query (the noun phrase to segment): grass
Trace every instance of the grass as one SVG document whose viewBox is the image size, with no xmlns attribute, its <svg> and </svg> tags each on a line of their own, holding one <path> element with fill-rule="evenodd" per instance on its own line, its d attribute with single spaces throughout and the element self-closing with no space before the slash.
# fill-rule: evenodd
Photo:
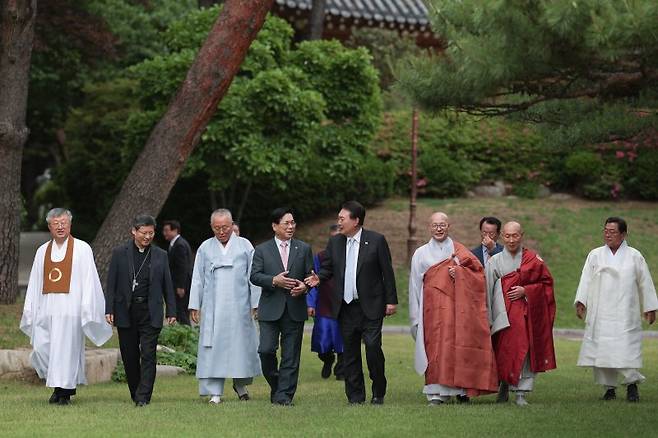
<svg viewBox="0 0 658 438">
<path fill-rule="evenodd" d="M 655 410 L 658 400 L 658 340 L 644 340 L 646 382 L 640 386 L 641 403 L 631 404 L 624 400 L 625 393 L 620 388 L 618 400 L 610 402 L 598 401 L 603 389 L 593 384 L 591 372 L 575 367 L 580 342 L 563 339 L 557 340 L 558 369 L 538 376 L 534 393 L 528 399 L 531 405 L 526 408 L 494 404 L 494 395 L 478 398 L 469 407 L 453 404 L 428 408 L 421 392 L 423 379 L 413 371 L 413 348 L 410 336 L 388 334 L 384 339 L 389 389 L 385 406 L 347 406 L 341 382 L 320 379 L 320 361 L 309 350 L 309 338 L 305 337 L 299 385 L 294 408 L 285 408 L 269 405 L 267 384 L 260 376 L 250 388 L 253 400 L 246 403 L 238 401 L 234 394 L 227 394 L 225 404 L 211 407 L 197 395 L 197 381 L 192 375 L 157 379 L 152 405 L 137 410 L 129 401 L 128 390 L 124 384 L 108 383 L 79 388 L 77 400 L 69 407 L 49 406 L 47 401 L 50 391 L 42 386 L 15 382 L 0 382 L 0 420 L 3 436 L 47 436 L 54 435 L 81 436 L 108 434 L 130 436 L 206 436 L 283 437 L 368 436 L 386 437 L 415 436 L 651 436 L 658 425 Z"/>
</svg>

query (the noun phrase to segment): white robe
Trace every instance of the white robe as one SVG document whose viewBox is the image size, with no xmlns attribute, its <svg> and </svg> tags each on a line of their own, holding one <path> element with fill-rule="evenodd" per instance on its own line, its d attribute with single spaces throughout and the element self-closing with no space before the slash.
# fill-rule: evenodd
<svg viewBox="0 0 658 438">
<path fill-rule="evenodd" d="M 79 384 L 86 384 L 84 338 L 85 334 L 97 347 L 103 344 L 112 336 L 112 328 L 105 320 L 105 301 L 90 245 L 76 238 L 74 244 L 70 290 L 68 294 L 60 293 L 43 294 L 44 259 L 48 242 L 37 248 L 28 284 L 20 328 L 30 339 L 33 350 L 30 356 L 31 362 L 41 379 L 46 379 L 46 386 L 73 389 Z M 60 247 L 53 241 L 50 260 L 58 262 L 64 259 L 69 240 Z"/>
<path fill-rule="evenodd" d="M 260 375 L 261 369 L 259 357 L 257 352 L 258 344 L 256 326 L 252 316 L 252 309 L 257 308 L 261 292 L 260 287 L 255 286 L 249 282 L 251 265 L 254 248 L 247 239 L 232 234 L 225 247 L 214 237 L 204 241 L 197 251 L 194 267 L 188 308 L 200 310 L 200 333 L 196 375 L 198 379 L 219 378 L 247 378 Z"/>
<path fill-rule="evenodd" d="M 581 366 L 590 366 L 602 368 L 633 368 L 638 369 L 642 367 L 641 341 L 642 341 L 641 308 L 645 312 L 658 309 L 658 297 L 647 264 L 640 252 L 630 246 L 624 241 L 614 255 L 607 245 L 597 248 L 589 253 L 583 269 L 575 300 L 585 305 L 587 309 L 585 331 L 577 364 Z"/>
<path fill-rule="evenodd" d="M 409 277 L 409 311 L 411 330 L 415 340 L 415 353 L 414 362 L 416 373 L 423 375 L 427 369 L 428 363 L 425 347 L 423 317 L 423 278 L 429 268 L 451 257 L 454 253 L 454 243 L 449 237 L 440 242 L 433 238 L 426 244 L 418 248 L 414 253 L 411 264 L 411 269 Z M 458 395 L 463 395 L 465 390 L 438 384 L 424 385 L 423 394 L 439 394 L 443 396 Z"/>
</svg>

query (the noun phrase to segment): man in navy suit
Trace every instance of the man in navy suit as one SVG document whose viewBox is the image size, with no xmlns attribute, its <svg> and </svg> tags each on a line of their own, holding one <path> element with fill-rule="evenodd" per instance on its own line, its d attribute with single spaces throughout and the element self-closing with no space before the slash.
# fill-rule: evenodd
<svg viewBox="0 0 658 438">
<path fill-rule="evenodd" d="M 479 226 L 482 240 L 481 244 L 470 250 L 479 260 L 482 266 L 486 266 L 486 262 L 494 255 L 502 251 L 503 250 L 503 246 L 497 243 L 501 229 L 501 221 L 495 217 L 483 217 L 480 221 Z"/>
<path fill-rule="evenodd" d="M 398 301 L 394 274 L 389 247 L 384 236 L 376 232 L 364 229 L 365 208 L 355 200 L 344 203 L 338 215 L 338 224 L 340 233 L 329 239 L 319 273 L 310 276 L 305 280 L 308 286 L 316 286 L 320 282 L 333 278 L 334 285 L 331 316 L 338 320 L 344 343 L 344 360 L 345 390 L 349 404 L 362 404 L 366 397 L 361 355 L 361 341 L 365 344 L 367 366 L 372 383 L 372 404 L 383 405 L 387 384 L 385 373 L 385 359 L 382 349 L 382 333 L 383 317 L 395 314 Z"/>
</svg>

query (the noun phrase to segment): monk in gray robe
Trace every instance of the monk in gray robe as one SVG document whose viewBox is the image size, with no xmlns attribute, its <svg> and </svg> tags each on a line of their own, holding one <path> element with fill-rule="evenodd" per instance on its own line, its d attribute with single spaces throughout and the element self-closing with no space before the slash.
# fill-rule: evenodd
<svg viewBox="0 0 658 438">
<path fill-rule="evenodd" d="M 254 318 L 261 290 L 249 282 L 251 262 L 254 248 L 247 239 L 237 236 L 233 231 L 232 215 L 229 210 L 219 209 L 211 214 L 211 227 L 215 236 L 203 242 L 198 250 L 195 261 L 189 301 L 190 316 L 195 323 L 200 323 L 200 332 L 196 375 L 199 380 L 199 392 L 201 396 L 210 396 L 210 403 L 219 404 L 223 395 L 225 378 L 233 378 L 233 388 L 240 400 L 249 400 L 246 385 L 251 384 L 254 376 L 260 375 L 261 366 L 257 351 L 258 345 L 256 328 Z"/>
</svg>

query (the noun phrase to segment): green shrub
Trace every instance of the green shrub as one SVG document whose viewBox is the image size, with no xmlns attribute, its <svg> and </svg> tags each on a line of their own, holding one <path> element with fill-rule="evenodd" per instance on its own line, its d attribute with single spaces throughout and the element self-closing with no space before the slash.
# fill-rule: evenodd
<svg viewBox="0 0 658 438">
<path fill-rule="evenodd" d="M 601 156 L 589 151 L 583 150 L 572 153 L 568 156 L 564 163 L 564 171 L 567 176 L 571 178 L 572 183 L 576 184 L 596 181 L 600 176 L 604 166 Z"/>
<path fill-rule="evenodd" d="M 122 361 L 123 360 L 119 360 L 116 367 L 113 372 L 111 378 L 112 381 L 119 383 L 126 383 L 127 379 L 124 365 Z"/>
<path fill-rule="evenodd" d="M 422 176 L 426 179 L 427 184 L 424 191 L 427 194 L 440 197 L 457 197 L 462 195 L 479 181 L 481 177 L 481 171 L 477 163 L 471 161 L 463 154 L 451 154 L 444 149 L 429 149 L 424 151 L 420 154 L 419 161 L 420 169 L 422 169 Z"/>
<path fill-rule="evenodd" d="M 538 183 L 530 181 L 516 183 L 512 188 L 512 194 L 519 197 L 523 198 L 532 199 L 536 198 L 539 192 L 540 186 Z"/>
<path fill-rule="evenodd" d="M 645 150 L 639 152 L 637 157 L 634 162 L 632 167 L 633 169 L 630 177 L 628 181 L 629 191 L 643 199 L 650 200 L 658 200 L 658 150 Z"/>
</svg>

